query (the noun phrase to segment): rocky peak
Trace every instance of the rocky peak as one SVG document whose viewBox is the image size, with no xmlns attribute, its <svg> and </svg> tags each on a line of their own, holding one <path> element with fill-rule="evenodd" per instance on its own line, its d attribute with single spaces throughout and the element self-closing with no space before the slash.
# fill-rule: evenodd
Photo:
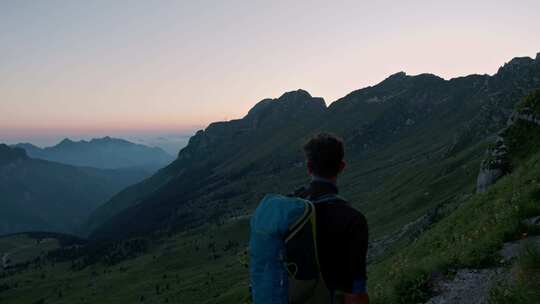
<svg viewBox="0 0 540 304">
<path fill-rule="evenodd" d="M 380 83 L 381 84 L 398 82 L 399 81 L 405 80 L 408 76 L 405 72 L 401 71 L 400 71 L 389 76 Z"/>
<path fill-rule="evenodd" d="M 532 63 L 533 59 L 529 57 L 516 57 L 512 59 L 506 64 L 508 65 L 515 65 L 513 66 L 526 65 Z"/>
<path fill-rule="evenodd" d="M 300 105 L 300 106 L 304 105 L 312 107 L 316 109 L 323 110 L 327 107 L 326 106 L 324 99 L 320 97 L 312 97 L 306 90 L 299 89 L 295 91 L 286 92 L 276 100 L 277 102 L 294 105 Z"/>
<path fill-rule="evenodd" d="M 515 57 L 498 69 L 498 70 L 497 74 L 510 74 L 527 68 L 536 62 L 536 61 L 529 57 Z"/>
<path fill-rule="evenodd" d="M 68 138 L 64 138 L 57 146 L 68 146 L 74 144 L 75 142 Z"/>
<path fill-rule="evenodd" d="M 287 101 L 306 100 L 312 98 L 312 96 L 306 91 L 302 89 L 299 89 L 295 91 L 290 91 L 283 94 L 277 99 L 280 101 Z"/>
<path fill-rule="evenodd" d="M 269 106 L 273 101 L 272 99 L 268 98 L 262 100 L 257 103 L 249 110 L 247 115 L 245 116 L 248 117 L 256 115 L 262 111 Z"/>
<path fill-rule="evenodd" d="M 321 112 L 326 109 L 326 105 L 324 99 L 319 97 L 312 97 L 307 91 L 300 89 L 285 93 L 276 99 L 264 99 L 257 103 L 248 113 L 244 118 L 247 119 L 257 119 L 263 116 L 274 115 L 285 115 L 300 111 L 304 111 L 308 114 L 314 112 Z"/>
<path fill-rule="evenodd" d="M 540 62 L 540 53 L 539 51 L 536 55 L 535 61 Z"/>
<path fill-rule="evenodd" d="M 306 90 L 298 89 L 298 90 L 287 92 L 276 99 L 267 98 L 260 101 L 241 119 L 234 120 L 223 122 L 216 122 L 212 123 L 204 130 L 199 131 L 192 137 L 191 137 L 187 146 L 179 152 L 178 159 L 187 159 L 197 154 L 204 154 L 211 150 L 215 150 L 216 145 L 225 143 L 229 140 L 241 140 L 242 136 L 250 136 L 261 130 L 269 130 L 285 126 L 292 121 L 305 121 L 313 118 L 323 113 L 326 109 L 326 105 L 324 99 L 319 97 L 312 97 Z"/>
<path fill-rule="evenodd" d="M 123 139 L 117 138 L 113 138 L 109 136 L 106 136 L 102 138 L 94 138 L 89 141 L 90 144 L 133 144 L 128 141 Z"/>
</svg>

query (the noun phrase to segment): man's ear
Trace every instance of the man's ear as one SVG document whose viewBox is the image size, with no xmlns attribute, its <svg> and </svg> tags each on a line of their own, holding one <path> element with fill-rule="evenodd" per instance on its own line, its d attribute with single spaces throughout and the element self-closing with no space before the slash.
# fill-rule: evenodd
<svg viewBox="0 0 540 304">
<path fill-rule="evenodd" d="M 346 162 L 344 161 L 342 161 L 340 165 L 339 173 L 343 172 L 343 171 L 346 167 Z"/>
<path fill-rule="evenodd" d="M 308 161 L 307 162 L 307 170 L 309 175 L 312 175 L 313 173 L 312 166 L 312 162 Z"/>
</svg>

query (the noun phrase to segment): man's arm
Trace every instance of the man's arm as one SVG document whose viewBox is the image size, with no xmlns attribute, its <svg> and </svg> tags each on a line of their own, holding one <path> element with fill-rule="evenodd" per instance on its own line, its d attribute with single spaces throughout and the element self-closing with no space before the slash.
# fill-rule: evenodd
<svg viewBox="0 0 540 304">
<path fill-rule="evenodd" d="M 364 294 L 345 294 L 344 299 L 344 304 L 369 304 L 369 297 L 367 293 L 362 293 Z"/>
<path fill-rule="evenodd" d="M 351 289 L 344 294 L 344 304 L 369 304 L 369 298 L 367 290 L 367 262 L 368 236 L 368 227 L 366 219 L 363 215 L 359 214 L 350 227 L 349 233 L 350 237 L 349 242 L 349 255 L 348 257 L 351 277 L 355 278 L 352 283 Z"/>
</svg>

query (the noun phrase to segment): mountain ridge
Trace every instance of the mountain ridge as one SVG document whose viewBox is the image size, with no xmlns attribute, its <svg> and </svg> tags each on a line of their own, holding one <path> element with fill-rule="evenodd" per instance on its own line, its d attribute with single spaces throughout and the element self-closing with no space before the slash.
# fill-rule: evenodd
<svg viewBox="0 0 540 304">
<path fill-rule="evenodd" d="M 88 167 L 80 167 L 28 157 L 24 149 L 8 146 L 0 143 L 0 192 L 2 196 L 0 203 L 0 234 L 34 230 L 45 230 L 57 232 L 66 232 L 80 234 L 80 226 L 92 210 L 109 199 L 114 193 L 131 184 L 138 182 L 148 176 L 146 172 L 139 170 L 125 170 L 99 169 Z"/>
<path fill-rule="evenodd" d="M 41 148 L 29 143 L 20 143 L 12 146 L 25 149 L 30 157 L 43 159 L 78 166 L 93 167 L 103 169 L 117 169 L 134 167 L 145 168 L 154 171 L 166 165 L 173 160 L 173 156 L 168 154 L 160 148 L 147 146 L 133 143 L 123 139 L 106 136 L 101 138 L 94 138 L 88 141 L 84 140 L 74 141 L 68 138 L 65 138 L 55 145 L 49 147 Z"/>
<path fill-rule="evenodd" d="M 136 218 L 137 226 L 135 234 L 157 230 L 182 229 L 229 214 L 248 213 L 263 193 L 272 191 L 283 192 L 305 180 L 303 170 L 302 142 L 312 134 L 322 131 L 330 131 L 344 138 L 352 170 L 345 174 L 344 188 L 348 195 L 361 201 L 368 214 L 376 209 L 379 216 L 371 215 L 377 225 L 388 226 L 392 221 L 374 203 L 379 199 L 389 206 L 396 204 L 390 197 L 378 198 L 378 191 L 384 191 L 394 171 L 402 165 L 402 173 L 415 162 L 426 174 L 438 167 L 434 159 L 450 159 L 475 147 L 475 160 L 480 161 L 481 153 L 478 143 L 497 131 L 506 121 L 516 101 L 530 91 L 540 85 L 540 61 L 530 60 L 513 60 L 495 75 L 472 75 L 446 80 L 431 74 L 409 76 L 402 72 L 392 75 L 376 85 L 354 91 L 323 108 L 320 100 L 310 104 L 306 111 L 301 107 L 291 111 L 286 107 L 280 107 L 279 98 L 294 96 L 294 100 L 314 101 L 310 94 L 303 90 L 288 92 L 276 99 L 264 99 L 256 104 L 243 119 L 213 123 L 193 136 L 186 147 L 180 151 L 176 160 L 155 176 L 130 190 L 129 201 L 118 196 L 112 199 L 109 206 L 122 206 L 112 212 L 114 219 L 98 220 L 93 237 L 107 237 L 123 231 Z M 411 220 L 439 200 L 447 200 L 442 193 L 431 202 L 419 197 L 409 197 L 411 205 L 417 199 L 422 207 L 406 215 Z M 363 172 L 378 172 L 366 169 L 379 164 L 381 174 L 365 173 L 373 180 L 353 188 L 355 176 Z M 472 181 L 474 173 L 455 167 L 452 174 L 465 174 Z M 260 179 L 259 185 L 253 185 L 250 179 Z M 418 193 L 425 186 L 418 180 Z M 455 187 L 469 183 L 462 179 Z M 155 187 L 144 187 L 150 180 Z M 418 156 L 427 153 L 427 160 Z M 392 159 L 398 156 L 409 161 Z"/>
</svg>

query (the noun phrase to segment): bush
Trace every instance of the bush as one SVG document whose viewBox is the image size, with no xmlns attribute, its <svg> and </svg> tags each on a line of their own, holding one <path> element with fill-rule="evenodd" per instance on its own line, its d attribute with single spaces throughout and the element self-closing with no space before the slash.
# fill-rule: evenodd
<svg viewBox="0 0 540 304">
<path fill-rule="evenodd" d="M 415 303 L 423 303 L 427 301 L 430 297 L 430 288 L 429 283 L 430 279 L 430 275 L 427 271 L 420 269 L 415 269 L 408 272 L 398 279 L 394 289 L 397 299 L 396 299 L 398 303 L 406 304 Z"/>
</svg>

